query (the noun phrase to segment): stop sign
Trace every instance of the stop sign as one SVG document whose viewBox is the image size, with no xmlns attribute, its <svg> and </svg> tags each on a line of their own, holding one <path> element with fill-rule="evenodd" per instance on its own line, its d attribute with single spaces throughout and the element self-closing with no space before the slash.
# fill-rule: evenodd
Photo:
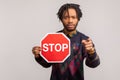
<svg viewBox="0 0 120 80">
<path fill-rule="evenodd" d="M 44 36 L 44 37 L 41 41 L 41 46 L 42 50 L 40 54 L 48 63 L 61 63 L 65 61 L 70 55 L 70 42 L 69 38 L 68 38 L 62 33 L 49 33 Z"/>
</svg>

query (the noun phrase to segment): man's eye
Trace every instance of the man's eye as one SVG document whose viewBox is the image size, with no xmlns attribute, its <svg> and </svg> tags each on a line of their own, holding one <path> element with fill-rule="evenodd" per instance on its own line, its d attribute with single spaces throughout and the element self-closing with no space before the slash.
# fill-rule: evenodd
<svg viewBox="0 0 120 80">
<path fill-rule="evenodd" d="M 68 19 L 68 16 L 65 16 L 62 18 L 67 19 Z"/>
<path fill-rule="evenodd" d="M 74 16 L 71 17 L 74 19 L 76 19 L 76 17 Z"/>
</svg>

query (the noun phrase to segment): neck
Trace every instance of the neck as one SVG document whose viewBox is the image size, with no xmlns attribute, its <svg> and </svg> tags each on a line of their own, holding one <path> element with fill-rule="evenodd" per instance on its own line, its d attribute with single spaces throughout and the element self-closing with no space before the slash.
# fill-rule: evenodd
<svg viewBox="0 0 120 80">
<path fill-rule="evenodd" d="M 68 31 L 65 29 L 63 29 L 63 32 L 67 35 L 73 36 L 71 35 L 76 34 L 76 29 L 72 31 Z"/>
</svg>

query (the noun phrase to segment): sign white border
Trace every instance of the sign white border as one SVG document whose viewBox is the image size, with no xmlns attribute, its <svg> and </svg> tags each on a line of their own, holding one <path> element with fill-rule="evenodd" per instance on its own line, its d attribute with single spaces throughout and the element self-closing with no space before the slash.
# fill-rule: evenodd
<svg viewBox="0 0 120 80">
<path fill-rule="evenodd" d="M 46 61 L 49 63 L 62 63 L 70 56 L 71 52 L 70 40 L 65 34 L 61 32 L 62 33 L 47 33 L 40 41 L 40 48 L 42 46 L 41 42 L 43 42 L 41 41 L 45 39 L 44 38 L 50 34 L 62 34 L 69 42 L 69 46 L 68 44 L 69 48 L 69 52 L 65 59 L 62 61 L 49 61 L 43 56 L 41 52 L 40 51 L 40 56 Z"/>
</svg>

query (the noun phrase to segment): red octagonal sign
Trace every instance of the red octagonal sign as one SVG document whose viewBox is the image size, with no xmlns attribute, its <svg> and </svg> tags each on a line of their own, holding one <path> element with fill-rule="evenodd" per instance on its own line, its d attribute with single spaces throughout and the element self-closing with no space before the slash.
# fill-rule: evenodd
<svg viewBox="0 0 120 80">
<path fill-rule="evenodd" d="M 65 61 L 70 55 L 70 42 L 69 38 L 68 38 L 62 33 L 50 33 L 46 35 L 41 41 L 41 46 L 42 50 L 40 54 L 48 63 L 61 63 Z"/>
</svg>

